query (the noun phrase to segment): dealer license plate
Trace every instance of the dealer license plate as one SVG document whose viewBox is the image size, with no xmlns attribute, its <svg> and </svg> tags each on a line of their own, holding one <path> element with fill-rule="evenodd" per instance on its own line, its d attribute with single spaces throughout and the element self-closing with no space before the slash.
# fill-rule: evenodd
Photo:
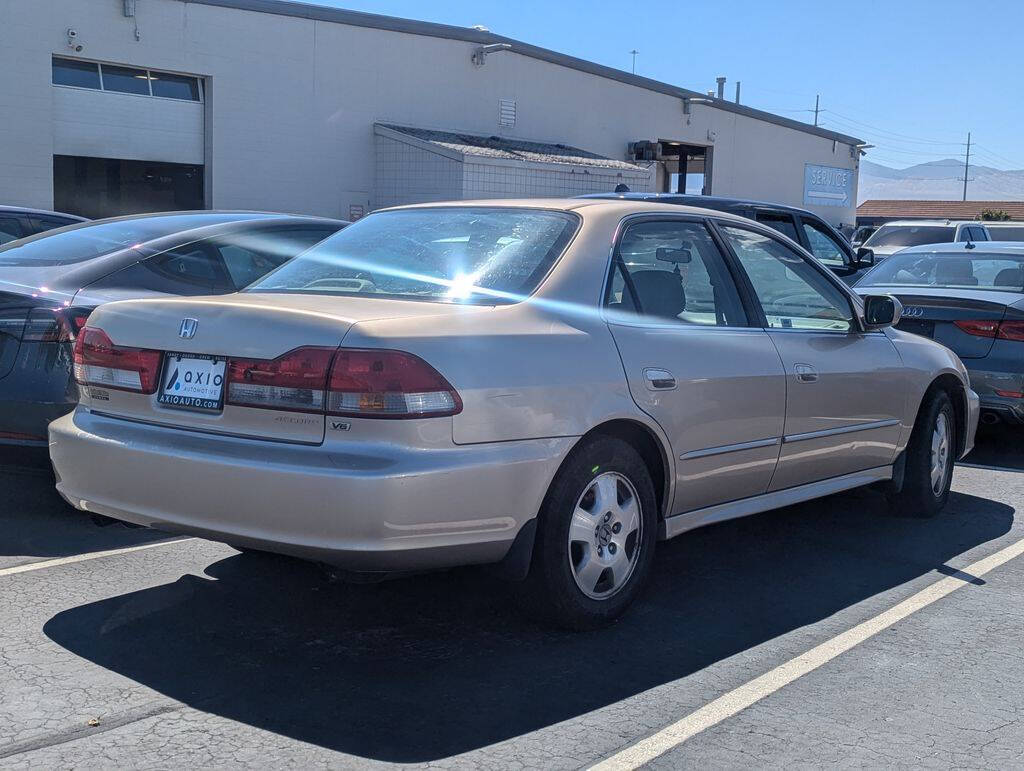
<svg viewBox="0 0 1024 771">
<path fill-rule="evenodd" d="M 220 411 L 223 407 L 223 399 L 226 359 L 200 354 L 182 354 L 170 352 L 165 355 L 165 361 L 157 400 L 159 404 L 169 407 L 192 410 L 207 411 Z"/>
</svg>

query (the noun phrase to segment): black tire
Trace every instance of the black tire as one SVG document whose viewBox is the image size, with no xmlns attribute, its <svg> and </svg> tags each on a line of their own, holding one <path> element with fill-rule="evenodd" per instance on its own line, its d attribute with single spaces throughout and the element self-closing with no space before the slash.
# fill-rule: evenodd
<svg viewBox="0 0 1024 771">
<path fill-rule="evenodd" d="M 627 442 L 611 436 L 597 436 L 576 447 L 554 479 L 539 514 L 538 527 L 531 565 L 522 596 L 526 610 L 551 624 L 576 631 L 599 628 L 617 619 L 639 595 L 650 574 L 656 537 L 657 521 L 656 499 L 650 473 L 638 452 Z M 616 522 L 607 520 L 594 502 L 596 527 L 593 544 L 570 543 L 570 525 L 578 502 L 594 495 L 599 478 L 612 481 L 619 506 L 629 506 L 635 492 L 639 525 L 628 542 L 622 527 L 610 534 Z M 602 558 L 621 560 L 624 554 L 628 568 L 617 587 L 607 589 L 609 596 L 594 599 L 583 592 L 576 579 L 573 565 L 580 548 L 587 550 L 587 558 L 601 551 Z M 602 572 L 594 589 L 615 584 L 613 571 L 609 568 Z M 621 545 L 600 545 L 605 537 L 623 541 Z"/>
<path fill-rule="evenodd" d="M 930 518 L 936 516 L 947 503 L 958 444 L 954 407 L 947 392 L 939 388 L 930 392 L 922 403 L 906 452 L 905 469 L 902 490 L 889 496 L 890 507 L 895 514 L 920 518 Z M 933 451 L 932 446 L 934 433 L 940 420 L 944 420 L 948 433 L 945 468 L 940 482 L 933 486 Z"/>
</svg>

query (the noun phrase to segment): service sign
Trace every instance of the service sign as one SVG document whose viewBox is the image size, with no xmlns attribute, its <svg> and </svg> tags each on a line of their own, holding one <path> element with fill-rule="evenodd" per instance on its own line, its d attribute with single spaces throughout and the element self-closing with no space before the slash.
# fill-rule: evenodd
<svg viewBox="0 0 1024 771">
<path fill-rule="evenodd" d="M 852 205 L 854 194 L 854 172 L 850 169 L 810 164 L 805 164 L 804 194 L 803 201 L 804 205 L 829 206 L 843 206 Z"/>
</svg>

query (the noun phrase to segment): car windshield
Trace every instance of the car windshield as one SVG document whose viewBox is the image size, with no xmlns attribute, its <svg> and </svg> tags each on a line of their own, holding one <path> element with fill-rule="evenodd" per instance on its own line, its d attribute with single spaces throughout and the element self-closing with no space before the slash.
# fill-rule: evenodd
<svg viewBox="0 0 1024 771">
<path fill-rule="evenodd" d="M 900 247 L 916 246 L 933 243 L 949 243 L 954 240 L 956 228 L 952 226 L 914 225 L 884 225 L 863 242 L 865 248 L 895 246 Z"/>
<path fill-rule="evenodd" d="M 306 292 L 423 300 L 439 302 L 513 303 L 532 293 L 569 242 L 576 229 L 579 219 L 569 213 L 521 208 L 434 207 L 380 212 L 370 215 L 329 238 L 249 287 L 246 291 L 265 292 Z"/>
<path fill-rule="evenodd" d="M 7 244 L 0 248 L 0 266 L 59 266 L 83 262 L 137 244 L 197 227 L 257 217 L 262 215 L 216 214 L 143 217 L 86 224 L 57 231 L 46 232 Z"/>
<path fill-rule="evenodd" d="M 877 265 L 858 282 L 857 286 L 899 285 L 903 286 L 949 288 L 975 288 L 1013 292 L 1024 292 L 1024 255 L 1020 256 L 986 253 L 968 253 L 960 251 L 954 253 L 902 253 L 894 255 Z"/>
</svg>

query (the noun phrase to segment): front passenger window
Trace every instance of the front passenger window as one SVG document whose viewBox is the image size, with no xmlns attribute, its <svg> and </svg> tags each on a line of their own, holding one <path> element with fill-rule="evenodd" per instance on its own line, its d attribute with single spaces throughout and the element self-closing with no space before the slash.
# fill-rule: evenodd
<svg viewBox="0 0 1024 771">
<path fill-rule="evenodd" d="M 845 295 L 802 256 L 775 239 L 744 228 L 723 225 L 721 229 L 747 274 L 765 314 L 769 327 L 774 328 L 848 332 L 855 329 L 851 304 Z"/>
<path fill-rule="evenodd" d="M 629 226 L 620 240 L 607 302 L 609 308 L 632 315 L 637 314 L 648 319 L 690 325 L 721 326 L 744 326 L 747 322 L 738 293 L 722 256 L 703 223 L 682 221 L 648 221 Z"/>
</svg>

